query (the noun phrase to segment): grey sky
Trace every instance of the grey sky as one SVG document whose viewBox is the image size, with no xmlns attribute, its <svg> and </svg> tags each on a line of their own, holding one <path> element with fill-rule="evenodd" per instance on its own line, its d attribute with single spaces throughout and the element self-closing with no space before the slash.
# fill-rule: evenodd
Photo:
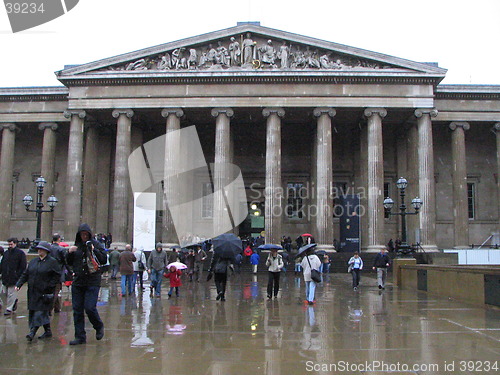
<svg viewBox="0 0 500 375">
<path fill-rule="evenodd" d="M 318 0 L 314 2 L 242 0 L 238 2 L 226 0 L 208 2 L 151 0 L 80 0 L 79 4 L 64 16 L 33 29 L 12 34 L 5 10 L 0 10 L 0 38 L 3 54 L 0 64 L 0 87 L 61 85 L 53 73 L 65 65 L 85 63 L 189 37 L 235 26 L 238 21 L 260 21 L 263 26 L 299 34 L 421 62 L 438 62 L 440 67 L 449 69 L 444 84 L 500 84 L 500 49 L 497 44 L 500 33 L 500 0 L 478 0 L 466 3 L 449 0 L 350 0 Z"/>
</svg>

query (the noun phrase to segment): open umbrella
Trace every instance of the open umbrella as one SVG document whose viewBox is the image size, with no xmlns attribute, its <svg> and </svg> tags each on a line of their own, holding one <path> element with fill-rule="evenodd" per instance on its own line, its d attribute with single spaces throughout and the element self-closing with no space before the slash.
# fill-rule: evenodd
<svg viewBox="0 0 500 375">
<path fill-rule="evenodd" d="M 307 237 L 313 237 L 312 234 L 306 233 L 305 233 L 300 236 Z"/>
<path fill-rule="evenodd" d="M 212 244 L 214 248 L 214 254 L 218 255 L 222 258 L 233 259 L 236 254 L 242 252 L 242 241 L 238 237 L 231 233 L 227 233 L 218 236 L 212 239 Z"/>
<path fill-rule="evenodd" d="M 69 244 L 64 242 L 60 242 L 59 245 L 59 246 L 64 247 L 69 247 Z"/>
<path fill-rule="evenodd" d="M 186 269 L 187 267 L 188 266 L 183 263 L 179 262 L 173 262 L 167 265 L 167 269 L 170 269 L 171 266 L 173 266 L 178 270 Z"/>
<path fill-rule="evenodd" d="M 284 249 L 281 246 L 273 244 L 264 244 L 259 246 L 258 249 L 265 250 L 270 250 L 275 249 L 280 250 Z"/>
<path fill-rule="evenodd" d="M 299 250 L 297 254 L 297 256 L 299 256 L 303 253 L 312 248 L 316 247 L 317 245 L 316 243 L 313 243 L 309 244 L 302 246 Z"/>
</svg>

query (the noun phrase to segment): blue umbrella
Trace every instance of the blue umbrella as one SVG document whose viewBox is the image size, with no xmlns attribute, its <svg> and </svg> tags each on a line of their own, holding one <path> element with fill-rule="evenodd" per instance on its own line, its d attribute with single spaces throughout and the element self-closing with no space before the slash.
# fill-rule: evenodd
<svg viewBox="0 0 500 375">
<path fill-rule="evenodd" d="M 214 254 L 218 255 L 222 258 L 230 259 L 234 259 L 234 256 L 238 253 L 242 251 L 242 241 L 238 237 L 231 233 L 227 233 L 218 236 L 212 239 L 212 244 L 214 248 Z"/>
<path fill-rule="evenodd" d="M 258 249 L 265 250 L 270 250 L 275 249 L 280 250 L 284 249 L 281 246 L 273 244 L 264 244 L 259 246 Z"/>
<path fill-rule="evenodd" d="M 316 243 L 312 243 L 302 246 L 299 250 L 297 256 L 299 256 L 303 253 L 312 248 L 316 247 L 317 245 Z"/>
</svg>

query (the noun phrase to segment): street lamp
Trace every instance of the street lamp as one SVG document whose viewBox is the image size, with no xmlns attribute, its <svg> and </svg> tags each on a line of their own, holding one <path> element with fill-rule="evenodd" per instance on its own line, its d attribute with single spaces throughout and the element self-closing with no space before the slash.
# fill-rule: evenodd
<svg viewBox="0 0 500 375">
<path fill-rule="evenodd" d="M 405 191 L 409 182 L 405 178 L 401 177 L 396 183 L 396 185 L 400 191 L 401 203 L 399 207 L 399 212 L 392 213 L 391 210 L 394 205 L 394 201 L 390 197 L 386 197 L 383 203 L 385 210 L 386 214 L 391 215 L 401 215 L 402 233 L 401 244 L 399 247 L 398 252 L 405 254 L 411 253 L 413 250 L 411 246 L 407 242 L 406 215 L 416 215 L 418 214 L 423 203 L 422 199 L 417 197 L 412 200 L 411 204 L 415 211 L 413 212 L 406 212 L 407 207 L 404 200 L 405 198 Z"/>
<path fill-rule="evenodd" d="M 35 247 L 40 242 L 41 232 L 41 217 L 42 213 L 47 212 L 53 212 L 58 202 L 58 200 L 53 194 L 47 199 L 47 203 L 50 208 L 49 210 L 43 210 L 44 205 L 42 201 L 44 187 L 47 181 L 40 175 L 35 182 L 37 189 L 37 196 L 35 209 L 29 209 L 33 203 L 33 199 L 30 194 L 26 194 L 23 199 L 23 203 L 25 207 L 27 212 L 36 212 L 37 216 L 36 238 L 33 242 L 30 248 L 29 252 L 35 252 Z"/>
</svg>

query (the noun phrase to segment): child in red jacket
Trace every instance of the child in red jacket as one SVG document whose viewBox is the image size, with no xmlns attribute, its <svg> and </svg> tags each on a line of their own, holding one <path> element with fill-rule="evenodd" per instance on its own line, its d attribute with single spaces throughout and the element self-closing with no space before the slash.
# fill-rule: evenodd
<svg viewBox="0 0 500 375">
<path fill-rule="evenodd" d="M 182 272 L 181 270 L 177 270 L 175 266 L 171 266 L 170 268 L 170 272 L 164 274 L 164 278 L 165 277 L 170 279 L 170 289 L 168 293 L 169 300 L 175 287 L 176 297 L 179 297 L 179 288 L 182 284 L 181 283 L 180 275 L 181 276 Z"/>
</svg>

